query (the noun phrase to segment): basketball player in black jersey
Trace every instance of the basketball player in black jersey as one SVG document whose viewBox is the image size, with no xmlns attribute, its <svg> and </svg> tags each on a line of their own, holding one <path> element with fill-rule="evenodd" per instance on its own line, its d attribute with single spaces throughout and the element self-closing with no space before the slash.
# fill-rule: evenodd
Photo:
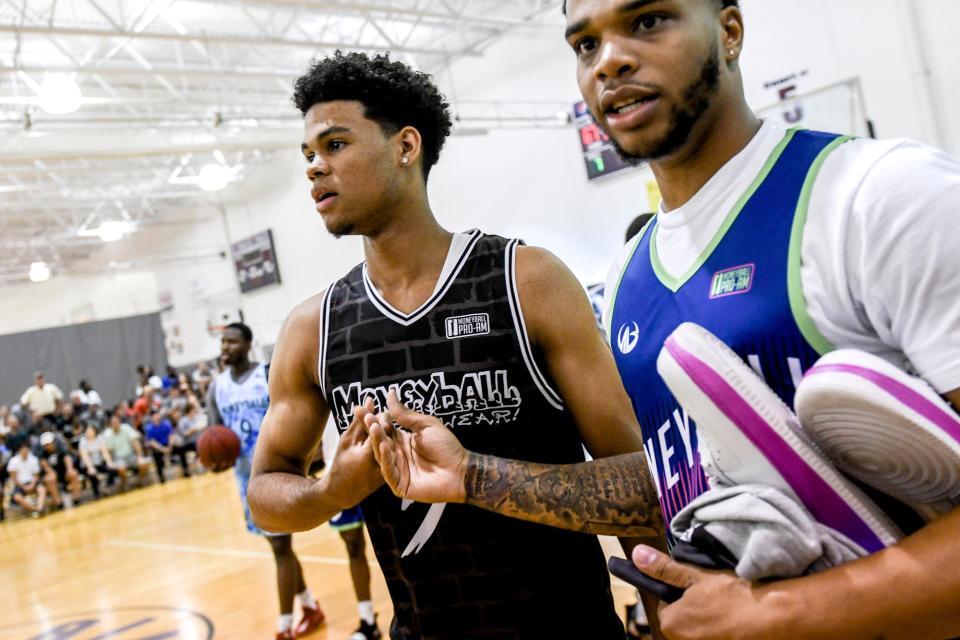
<svg viewBox="0 0 960 640">
<path fill-rule="evenodd" d="M 296 85 L 295 102 L 306 118 L 303 151 L 316 208 L 330 234 L 362 236 L 365 261 L 319 295 L 294 308 L 280 333 L 271 370 L 269 412 L 264 420 L 248 496 L 255 521 L 266 530 L 301 531 L 315 527 L 340 511 L 360 504 L 395 610 L 391 638 L 558 638 L 623 639 L 624 630 L 614 611 L 603 555 L 594 536 L 508 519 L 471 506 L 413 504 L 397 499 L 385 485 L 365 430 L 364 416 L 385 408 L 388 389 L 395 389 L 406 403 L 441 420 L 475 451 L 551 463 L 583 461 L 583 443 L 595 458 L 642 450 L 639 431 L 609 352 L 597 331 L 588 300 L 572 274 L 550 253 L 476 231 L 454 235 L 439 225 L 428 203 L 426 182 L 451 127 L 448 106 L 428 77 L 386 57 L 340 53 L 315 63 Z M 598 534 L 614 523 L 622 535 L 657 537 L 663 535 L 656 495 L 644 468 L 633 468 L 630 494 L 646 496 L 644 504 L 617 508 L 608 501 L 595 503 L 596 520 L 580 530 Z M 343 436 L 328 473 L 317 481 L 304 474 L 330 414 Z"/>
</svg>

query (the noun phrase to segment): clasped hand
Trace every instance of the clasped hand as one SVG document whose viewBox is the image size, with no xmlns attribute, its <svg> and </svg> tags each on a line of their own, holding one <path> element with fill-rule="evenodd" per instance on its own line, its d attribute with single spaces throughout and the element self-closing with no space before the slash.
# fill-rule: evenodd
<svg viewBox="0 0 960 640">
<path fill-rule="evenodd" d="M 375 415 L 371 408 L 364 409 L 362 417 L 363 426 L 372 446 L 372 452 L 382 478 L 397 497 L 425 503 L 465 502 L 464 480 L 469 454 L 452 433 L 439 419 L 410 410 L 399 401 L 395 391 L 391 390 L 388 395 L 388 410 Z"/>
</svg>

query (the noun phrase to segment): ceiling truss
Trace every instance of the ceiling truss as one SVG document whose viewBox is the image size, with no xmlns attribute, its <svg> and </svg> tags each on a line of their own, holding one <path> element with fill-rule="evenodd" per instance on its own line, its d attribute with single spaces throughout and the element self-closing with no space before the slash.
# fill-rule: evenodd
<svg viewBox="0 0 960 640">
<path fill-rule="evenodd" d="M 339 49 L 391 52 L 398 59 L 435 74 L 457 59 L 479 56 L 506 31 L 551 28 L 547 17 L 558 14 L 560 0 L 0 0 L 0 222 L 5 230 L 0 242 L 0 282 L 26 278 L 28 264 L 40 259 L 63 271 L 94 254 L 103 244 L 89 232 L 104 221 L 121 220 L 138 230 L 195 219 L 182 213 L 190 210 L 202 218 L 219 212 L 212 196 L 197 187 L 195 178 L 205 164 L 230 166 L 237 178 L 247 182 L 281 150 L 296 146 L 300 119 L 290 101 L 293 82 L 311 60 Z M 563 125 L 562 104 L 455 104 L 459 128 L 472 134 L 494 127 Z M 49 115 L 39 107 L 40 88 L 48 74 L 66 74 L 75 80 L 82 94 L 80 111 L 67 115 Z"/>
</svg>

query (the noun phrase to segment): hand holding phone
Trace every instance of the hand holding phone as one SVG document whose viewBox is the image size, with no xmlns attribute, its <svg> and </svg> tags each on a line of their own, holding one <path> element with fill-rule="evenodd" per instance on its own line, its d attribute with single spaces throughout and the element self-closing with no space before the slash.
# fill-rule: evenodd
<svg viewBox="0 0 960 640">
<path fill-rule="evenodd" d="M 611 557 L 608 562 L 608 568 L 610 573 L 622 579 L 635 587 L 656 597 L 667 604 L 673 603 L 682 597 L 684 589 L 671 585 L 649 576 L 644 573 L 628 560 L 616 557 Z"/>
</svg>

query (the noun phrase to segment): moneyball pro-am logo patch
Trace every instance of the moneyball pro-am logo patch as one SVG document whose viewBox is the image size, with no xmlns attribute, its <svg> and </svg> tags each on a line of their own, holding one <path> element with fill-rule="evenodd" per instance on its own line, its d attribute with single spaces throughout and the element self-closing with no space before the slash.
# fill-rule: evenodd
<svg viewBox="0 0 960 640">
<path fill-rule="evenodd" d="M 714 299 L 735 295 L 748 293 L 752 288 L 755 264 L 747 264 L 720 271 L 714 274 L 711 282 L 709 298 Z"/>
<path fill-rule="evenodd" d="M 489 314 L 484 313 L 462 316 L 445 318 L 446 339 L 452 339 L 470 336 L 485 335 L 490 333 L 490 323 Z"/>
</svg>

